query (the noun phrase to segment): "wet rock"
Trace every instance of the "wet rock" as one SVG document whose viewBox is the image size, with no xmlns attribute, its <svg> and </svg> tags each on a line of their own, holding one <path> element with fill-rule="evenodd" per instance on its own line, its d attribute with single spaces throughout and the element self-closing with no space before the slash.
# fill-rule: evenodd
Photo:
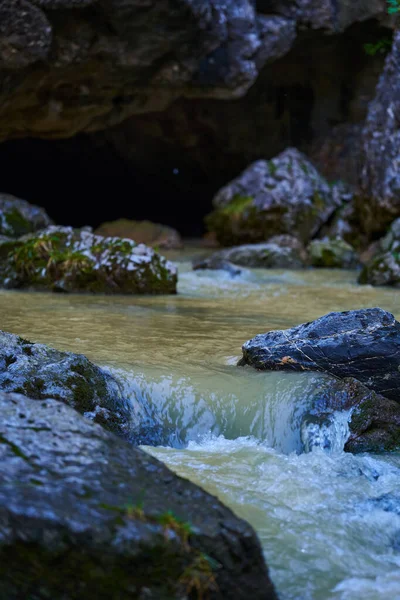
<svg viewBox="0 0 400 600">
<path fill-rule="evenodd" d="M 400 216 L 400 171 L 399 167 L 400 145 L 399 125 L 400 119 L 400 31 L 395 34 L 391 52 L 386 61 L 385 68 L 378 85 L 375 99 L 370 105 L 369 111 L 363 138 L 361 162 L 362 166 L 360 181 L 360 192 L 357 199 L 357 205 L 360 215 L 360 219 L 365 230 L 370 236 L 385 232 L 386 228 L 396 217 Z"/>
<path fill-rule="evenodd" d="M 50 226 L 52 222 L 44 209 L 35 205 L 31 204 L 24 200 L 15 197 L 9 194 L 0 193 L 0 235 L 10 237 L 18 237 Z"/>
<path fill-rule="evenodd" d="M 102 224 L 95 232 L 95 234 L 107 237 L 116 237 L 125 238 L 133 240 L 137 243 L 142 243 L 156 248 L 175 249 L 179 249 L 183 246 L 181 237 L 176 230 L 168 226 L 148 221 L 136 221 L 125 219 L 120 219 L 115 221 Z"/>
<path fill-rule="evenodd" d="M 226 272 L 233 277 L 240 276 L 244 271 L 232 263 L 220 256 L 216 253 L 209 257 L 193 261 L 193 270 L 222 270 Z"/>
<path fill-rule="evenodd" d="M 228 598 L 235 600 L 277 600 L 265 565 L 260 544 L 253 529 L 212 496 L 193 484 L 177 476 L 160 462 L 85 419 L 68 406 L 51 399 L 38 402 L 19 395 L 0 393 L 0 443 L 1 465 L 0 502 L 2 523 L 0 545 L 1 566 L 0 581 L 0 596 L 7 599 L 38 598 L 89 600 L 148 598 L 171 600 L 200 594 L 213 600 Z"/>
<path fill-rule="evenodd" d="M 87 230 L 75 230 L 69 227 L 50 227 L 37 233 L 0 246 L 0 283 L 7 288 L 27 288 L 66 292 L 123 293 L 127 294 L 146 293 L 176 293 L 176 268 L 156 252 L 142 244 L 138 245 L 131 240 L 118 238 L 106 238 L 94 235 Z"/>
<path fill-rule="evenodd" d="M 355 268 L 358 263 L 358 257 L 353 247 L 341 238 L 332 239 L 326 238 L 321 240 L 314 240 L 308 245 L 307 250 L 309 254 L 311 265 L 315 267 L 340 268 L 348 269 Z"/>
<path fill-rule="evenodd" d="M 31 342 L 11 333 L 0 331 L 0 390 L 7 392 L 17 392 L 38 400 L 54 398 L 67 404 L 85 416 L 101 424 L 106 428 L 126 437 L 128 436 L 132 419 L 132 410 L 130 405 L 124 398 L 119 384 L 113 377 L 92 363 L 83 355 L 60 351 L 41 344 Z"/>
<path fill-rule="evenodd" d="M 241 366 L 249 365 L 262 370 L 316 371 L 328 373 L 340 378 L 354 377 L 371 390 L 395 401 L 399 401 L 400 377 L 399 365 L 400 355 L 400 325 L 391 314 L 379 308 L 372 308 L 341 312 L 332 312 L 312 322 L 299 325 L 290 329 L 258 335 L 243 345 L 243 356 L 239 363 Z"/>
<path fill-rule="evenodd" d="M 249 166 L 241 175 L 219 191 L 213 201 L 215 210 L 208 218 L 208 225 L 211 230 L 215 231 L 219 242 L 226 245 L 264 241 L 277 234 L 291 234 L 304 243 L 310 240 L 341 204 L 341 199 L 333 190 L 304 155 L 294 148 L 290 148 L 270 161 L 260 160 Z"/>
<path fill-rule="evenodd" d="M 359 277 L 359 283 L 364 284 L 370 284 L 376 286 L 383 286 L 387 285 L 400 286 L 400 218 L 393 222 L 388 232 L 379 242 L 372 244 L 364 255 L 365 261 L 364 267 Z"/>
<path fill-rule="evenodd" d="M 220 264 L 229 261 L 228 264 L 232 264 L 250 268 L 298 269 L 304 267 L 307 261 L 307 254 L 302 244 L 294 237 L 287 235 L 275 236 L 265 243 L 259 244 L 248 244 L 225 249 L 216 252 L 209 257 L 192 265 L 194 269 L 205 268 L 218 268 L 213 265 Z"/>
</svg>

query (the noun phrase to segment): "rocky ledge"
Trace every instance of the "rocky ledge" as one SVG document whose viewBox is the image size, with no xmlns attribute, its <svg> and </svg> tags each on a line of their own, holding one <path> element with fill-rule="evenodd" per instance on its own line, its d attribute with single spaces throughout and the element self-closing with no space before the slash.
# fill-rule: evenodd
<svg viewBox="0 0 400 600">
<path fill-rule="evenodd" d="M 20 395 L 0 393 L 0 448 L 1 462 L 0 509 L 2 522 L 0 544 L 0 597 L 15 600 L 23 598 L 40 598 L 88 600 L 128 599 L 181 600 L 190 597 L 239 600 L 277 600 L 265 565 L 260 544 L 252 528 L 205 491 L 172 473 L 160 462 L 82 417 L 70 407 L 51 399 L 36 401 Z"/>
<path fill-rule="evenodd" d="M 127 239 L 97 236 L 86 230 L 75 230 L 70 227 L 60 227 L 52 226 L 35 234 L 24 236 L 14 241 L 3 242 L 0 246 L 0 284 L 8 288 L 23 288 L 61 292 L 92 292 L 114 294 L 127 294 L 148 293 L 152 294 L 175 293 L 177 280 L 176 270 L 174 266 L 153 250 L 142 244 L 137 245 L 134 241 Z"/>
</svg>

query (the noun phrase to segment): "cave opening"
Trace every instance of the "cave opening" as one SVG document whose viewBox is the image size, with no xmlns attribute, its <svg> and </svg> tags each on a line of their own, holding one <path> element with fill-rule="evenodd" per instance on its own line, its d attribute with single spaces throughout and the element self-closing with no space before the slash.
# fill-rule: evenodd
<svg viewBox="0 0 400 600">
<path fill-rule="evenodd" d="M 105 222 L 121 218 L 137 220 L 149 220 L 173 227 L 185 238 L 201 237 L 205 233 L 204 218 L 212 209 L 212 197 L 219 187 L 198 166 L 174 160 L 172 156 L 159 157 L 153 162 L 137 165 L 125 161 L 105 138 L 81 134 L 73 138 L 64 140 L 20 139 L 0 143 L 0 159 L 2 166 L 2 177 L 1 192 L 9 193 L 45 208 L 51 218 L 58 224 L 79 227 L 90 225 L 94 228 Z"/>
</svg>

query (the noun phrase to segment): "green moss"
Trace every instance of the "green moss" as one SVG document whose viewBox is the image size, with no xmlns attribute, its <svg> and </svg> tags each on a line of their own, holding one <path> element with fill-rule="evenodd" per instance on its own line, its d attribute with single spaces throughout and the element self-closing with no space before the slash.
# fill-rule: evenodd
<svg viewBox="0 0 400 600">
<path fill-rule="evenodd" d="M 10 234 L 10 229 L 13 236 L 18 237 L 33 231 L 33 227 L 31 223 L 15 208 L 4 214 L 4 218 L 6 222 L 8 227 L 5 231 L 0 233 Z"/>
</svg>

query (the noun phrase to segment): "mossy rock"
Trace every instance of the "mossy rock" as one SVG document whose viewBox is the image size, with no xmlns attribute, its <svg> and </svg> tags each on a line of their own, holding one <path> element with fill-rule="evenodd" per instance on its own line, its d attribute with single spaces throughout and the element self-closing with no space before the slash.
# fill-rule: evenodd
<svg viewBox="0 0 400 600">
<path fill-rule="evenodd" d="M 353 247 L 345 241 L 341 239 L 324 239 L 322 240 L 313 240 L 309 245 L 307 249 L 310 257 L 310 262 L 312 266 L 317 267 L 350 269 L 356 267 L 358 263 L 358 257 Z"/>
<path fill-rule="evenodd" d="M 53 226 L 39 232 L 0 245 L 0 283 L 7 288 L 22 288 L 68 292 L 79 292 L 135 294 L 141 293 L 158 294 L 176 292 L 177 275 L 175 267 L 152 249 L 127 239 L 96 236 L 85 230 L 75 230 L 69 227 L 57 227 Z"/>
<path fill-rule="evenodd" d="M 137 221 L 126 219 L 120 219 L 113 221 L 104 223 L 96 229 L 95 234 L 107 237 L 119 237 L 134 240 L 137 244 L 142 243 L 154 248 L 167 249 L 178 249 L 182 248 L 182 240 L 178 232 L 171 227 L 145 220 L 143 221 Z"/>
<path fill-rule="evenodd" d="M 391 251 L 379 254 L 373 258 L 368 264 L 366 264 L 360 274 L 358 281 L 361 284 L 369 284 L 375 286 L 400 286 L 400 251 Z"/>
<path fill-rule="evenodd" d="M 0 194 L 0 235 L 4 236 L 17 237 L 45 228 L 52 224 L 51 220 L 48 216 L 44 209 L 8 194 Z"/>
</svg>

